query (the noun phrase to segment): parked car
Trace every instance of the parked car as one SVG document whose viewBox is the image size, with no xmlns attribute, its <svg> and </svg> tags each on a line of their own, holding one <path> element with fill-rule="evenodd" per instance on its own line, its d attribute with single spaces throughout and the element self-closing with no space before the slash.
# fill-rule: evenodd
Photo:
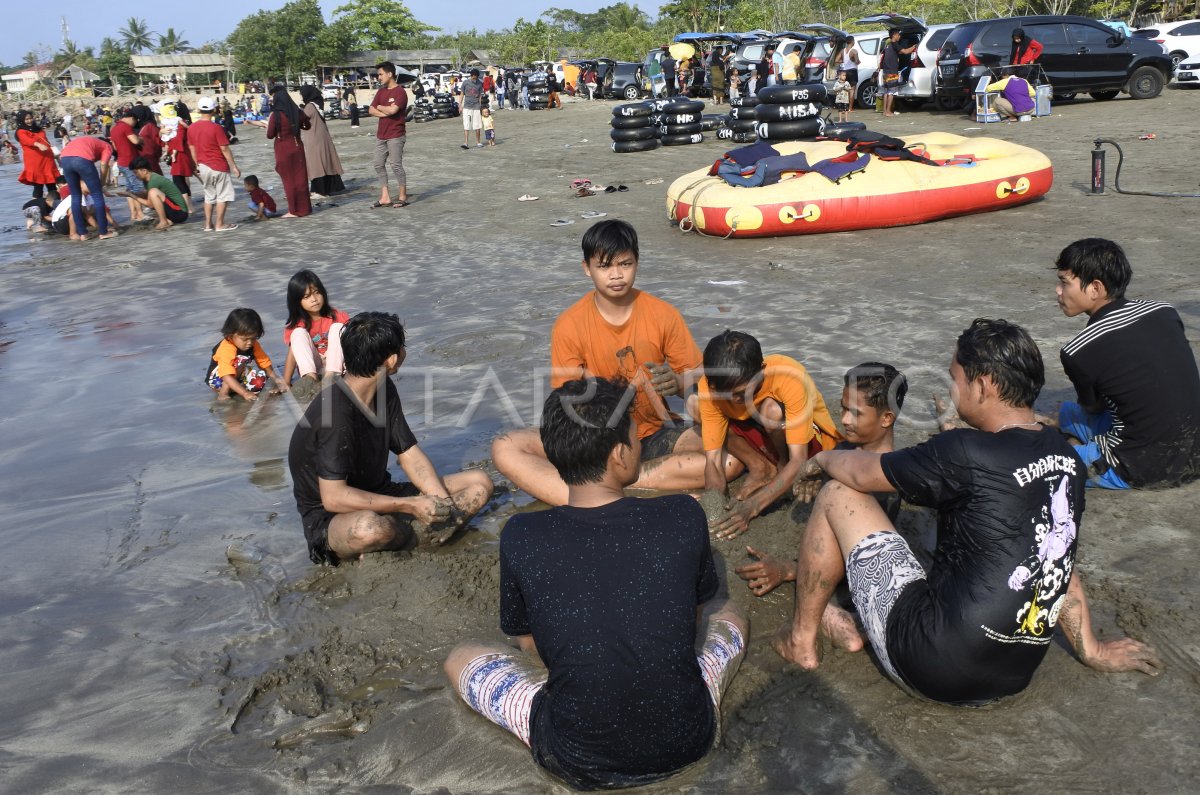
<svg viewBox="0 0 1200 795">
<path fill-rule="evenodd" d="M 1133 37 L 1148 39 L 1161 45 L 1175 66 L 1192 55 L 1200 55 L 1200 20 L 1192 20 L 1165 24 L 1157 27 L 1137 30 L 1133 32 Z"/>
<path fill-rule="evenodd" d="M 1200 59 L 1194 61 L 1190 60 L 1186 60 L 1178 65 L 1176 69 L 1175 76 L 1176 81 L 1180 83 L 1192 83 L 1200 81 Z"/>
<path fill-rule="evenodd" d="M 1100 22 L 1079 16 L 1045 15 L 974 21 L 959 25 L 948 36 L 938 56 L 939 97 L 964 99 L 972 94 L 980 76 L 1000 74 L 1009 57 L 1013 30 L 1019 27 L 1031 38 L 1041 43 L 1044 49 L 1037 62 L 1057 95 L 1087 92 L 1096 100 L 1109 100 L 1126 90 L 1135 100 L 1157 97 L 1172 74 L 1171 60 L 1155 42 L 1143 38 L 1127 37 Z"/>
<path fill-rule="evenodd" d="M 800 25 L 796 30 L 783 31 L 766 38 L 755 38 L 741 42 L 730 62 L 730 69 L 738 71 L 744 87 L 750 75 L 751 68 L 761 61 L 769 44 L 775 44 L 777 53 L 785 57 L 795 53 L 799 55 L 801 71 L 797 79 L 803 82 L 822 82 L 829 88 L 836 79 L 836 73 L 841 61 L 848 34 L 844 31 L 821 24 Z M 865 77 L 864 68 L 860 64 L 859 75 Z M 873 72 L 875 67 L 873 63 L 868 70 Z M 861 34 L 865 37 L 872 34 Z"/>
<path fill-rule="evenodd" d="M 901 42 L 903 49 L 916 44 L 917 48 L 907 59 L 907 63 L 901 60 L 901 73 L 907 82 L 898 89 L 897 97 L 910 109 L 918 108 L 936 96 L 938 53 L 957 23 L 928 25 L 919 17 L 888 13 L 870 16 L 857 20 L 856 24 L 883 24 L 889 32 L 894 29 L 901 30 Z M 873 106 L 878 87 L 877 73 L 873 70 L 866 84 L 859 83 L 859 101 L 864 107 Z M 880 45 L 881 52 L 884 41 Z M 878 54 L 875 61 L 877 67 Z"/>
<path fill-rule="evenodd" d="M 643 89 L 643 70 L 642 63 L 613 61 L 611 66 L 602 76 L 602 87 L 600 91 L 601 96 L 605 98 L 617 98 L 629 101 L 635 101 L 645 96 Z"/>
</svg>

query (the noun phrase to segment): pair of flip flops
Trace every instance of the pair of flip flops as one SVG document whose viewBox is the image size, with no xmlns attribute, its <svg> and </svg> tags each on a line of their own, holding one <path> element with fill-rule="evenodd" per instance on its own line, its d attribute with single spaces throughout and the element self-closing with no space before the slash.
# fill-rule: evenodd
<svg viewBox="0 0 1200 795">
<path fill-rule="evenodd" d="M 604 193 L 622 192 L 626 192 L 630 189 L 625 185 L 621 184 L 616 186 L 610 185 L 604 188 Z"/>
<path fill-rule="evenodd" d="M 394 201 L 390 203 L 382 203 L 377 201 L 372 204 L 372 208 L 402 208 L 408 206 L 411 202 L 406 200 L 402 201 Z"/>
</svg>

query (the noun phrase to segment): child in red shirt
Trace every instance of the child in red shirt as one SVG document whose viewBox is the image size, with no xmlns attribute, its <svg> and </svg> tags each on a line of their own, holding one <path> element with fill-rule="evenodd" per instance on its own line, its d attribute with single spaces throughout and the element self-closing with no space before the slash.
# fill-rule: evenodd
<svg viewBox="0 0 1200 795">
<path fill-rule="evenodd" d="M 244 188 L 249 195 L 248 206 L 251 211 L 256 213 L 255 220 L 259 221 L 279 216 L 280 214 L 277 210 L 275 201 L 266 190 L 261 188 L 256 175 L 248 175 L 244 180 Z"/>
</svg>

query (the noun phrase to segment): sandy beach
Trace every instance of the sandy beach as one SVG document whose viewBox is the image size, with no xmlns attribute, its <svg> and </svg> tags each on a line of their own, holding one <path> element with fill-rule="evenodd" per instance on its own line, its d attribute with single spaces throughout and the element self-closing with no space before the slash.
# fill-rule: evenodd
<svg viewBox="0 0 1200 795">
<path fill-rule="evenodd" d="M 549 793 L 569 791 L 536 768 L 523 744 L 459 704 L 440 673 L 447 650 L 464 637 L 499 639 L 497 537 L 508 515 L 531 506 L 492 468 L 488 445 L 501 428 L 531 424 L 545 393 L 550 325 L 589 285 L 578 264 L 587 210 L 632 221 L 642 237 L 638 286 L 676 304 L 700 345 L 727 327 L 758 335 L 765 350 L 799 358 L 833 406 L 846 368 L 868 359 L 891 362 L 907 373 L 912 388 L 898 427 L 898 446 L 927 439 L 956 335 L 978 315 L 1022 323 L 1039 343 L 1048 368 L 1041 411 L 1074 397 L 1057 352 L 1084 324 L 1055 307 L 1053 259 L 1066 243 L 1092 234 L 1118 240 L 1134 264 L 1130 297 L 1169 300 L 1179 311 L 1194 349 L 1200 340 L 1200 201 L 1116 195 L 1110 149 L 1108 193 L 1088 195 L 1091 139 L 1114 138 L 1126 149 L 1122 184 L 1126 189 L 1196 192 L 1194 146 L 1200 91 L 1170 87 L 1155 101 L 1077 99 L 1034 123 L 978 125 L 957 114 L 922 111 L 888 119 L 857 110 L 852 118 L 911 142 L 930 130 L 1009 139 L 1045 151 L 1055 164 L 1055 186 L 1044 199 L 1015 209 L 908 227 L 822 236 L 724 241 L 681 233 L 666 221 L 665 186 L 729 148 L 711 136 L 702 144 L 619 156 L 608 149 L 611 102 L 572 102 L 562 111 L 497 113 L 497 147 L 463 152 L 458 119 L 410 126 L 405 158 L 412 206 L 374 210 L 374 122 L 329 124 L 347 172 L 348 192 L 319 203 L 309 219 L 247 223 L 244 196 L 229 211 L 238 231 L 204 235 L 197 220 L 165 233 L 134 229 L 115 240 L 76 244 L 23 231 L 19 166 L 1 166 L 0 388 L 6 403 L 0 471 L 0 542 L 9 564 L 0 591 L 0 790 L 7 792 L 249 792 Z M 1078 663 L 1060 637 L 1025 694 L 986 709 L 954 709 L 916 701 L 886 680 L 870 655 L 829 651 L 816 674 L 785 665 L 766 641 L 791 614 L 792 586 L 756 600 L 735 576 L 729 591 L 752 615 L 751 649 L 723 704 L 723 741 L 706 760 L 648 793 L 1183 792 L 1200 781 L 1200 549 L 1195 542 L 1200 483 L 1171 491 L 1088 494 L 1078 553 L 1101 637 L 1124 632 L 1156 645 L 1167 667 L 1161 677 L 1098 674 Z M 397 382 L 409 422 L 438 469 L 486 468 L 497 483 L 497 497 L 472 526 L 442 549 L 376 555 L 333 570 L 308 561 L 284 456 L 300 407 L 288 396 L 247 404 L 217 404 L 200 379 L 229 309 L 254 306 L 268 327 L 263 346 L 281 368 L 286 282 L 301 267 L 318 271 L 338 309 L 395 311 L 406 324 L 410 350 Z M 746 543 L 780 557 L 793 556 L 807 507 L 786 504 L 759 518 L 740 540 L 715 542 L 720 570 L 744 563 Z M 252 127 L 233 150 L 240 165 L 285 203 L 269 142 Z M 932 516 L 906 507 L 901 530 L 931 546 Z M 575 177 L 630 190 L 575 199 L 568 188 Z M 258 563 L 230 563 L 231 543 L 263 555 Z"/>
</svg>

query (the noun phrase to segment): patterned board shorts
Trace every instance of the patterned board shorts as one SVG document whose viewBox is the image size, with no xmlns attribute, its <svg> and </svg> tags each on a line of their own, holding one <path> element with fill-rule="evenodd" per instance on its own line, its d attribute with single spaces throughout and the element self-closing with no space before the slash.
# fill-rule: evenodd
<svg viewBox="0 0 1200 795">
<path fill-rule="evenodd" d="M 889 615 L 901 593 L 909 583 L 926 578 L 926 573 L 903 537 L 893 531 L 880 531 L 862 538 L 851 550 L 846 561 L 847 580 L 853 600 L 866 630 L 870 643 L 886 673 L 901 686 L 908 689 L 888 656 L 886 630 Z"/>
<path fill-rule="evenodd" d="M 545 685 L 548 672 L 525 655 L 515 651 L 511 653 L 490 653 L 474 658 L 465 665 L 459 677 L 458 689 L 465 702 L 474 710 L 502 728 L 516 735 L 526 746 L 530 746 L 530 713 L 534 697 Z M 745 638 L 737 627 L 727 620 L 711 621 L 697 661 L 714 707 L 719 727 L 721 696 L 735 675 L 745 651 Z"/>
<path fill-rule="evenodd" d="M 237 355 L 233 362 L 241 385 L 250 392 L 257 393 L 261 392 L 266 385 L 268 376 L 265 370 L 259 367 L 252 356 Z M 214 367 L 209 377 L 208 384 L 213 390 L 220 391 L 223 381 L 221 376 L 217 375 L 217 371 Z"/>
</svg>

